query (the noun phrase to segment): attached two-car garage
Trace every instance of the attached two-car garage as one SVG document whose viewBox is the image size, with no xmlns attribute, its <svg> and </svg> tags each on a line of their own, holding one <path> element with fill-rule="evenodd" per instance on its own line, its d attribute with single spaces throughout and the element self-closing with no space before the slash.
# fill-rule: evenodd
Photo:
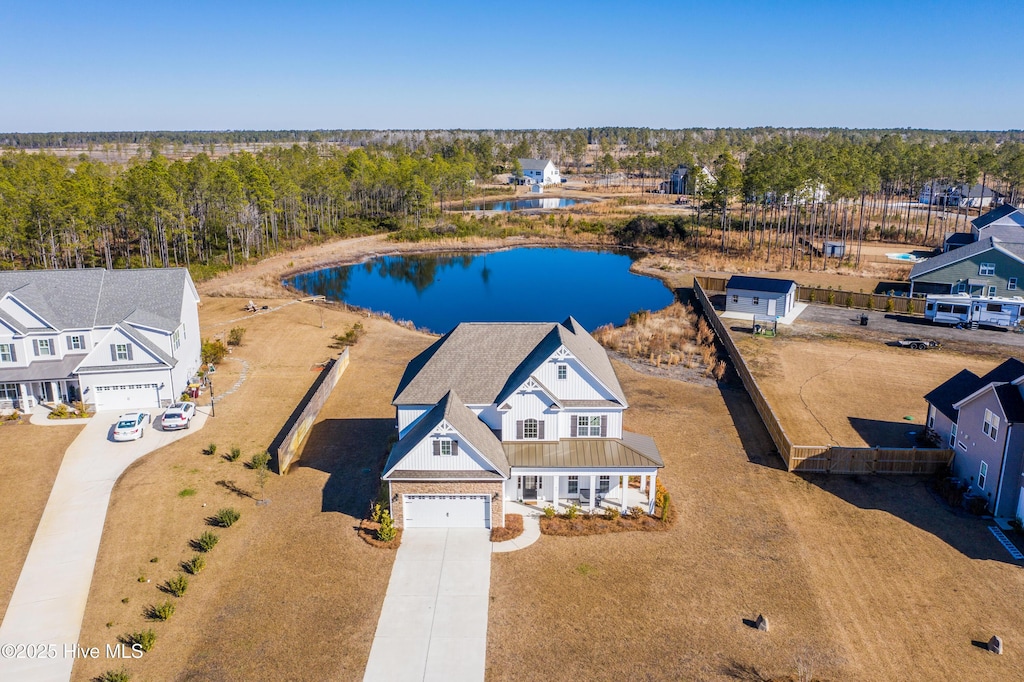
<svg viewBox="0 0 1024 682">
<path fill-rule="evenodd" d="M 437 528 L 441 527 L 460 528 L 491 528 L 491 495 L 441 495 L 405 494 L 403 496 L 404 528 Z"/>
<path fill-rule="evenodd" d="M 94 387 L 95 393 L 94 402 L 96 411 L 156 408 L 160 406 L 159 386 L 155 383 L 142 383 L 138 384 L 104 385 Z"/>
</svg>

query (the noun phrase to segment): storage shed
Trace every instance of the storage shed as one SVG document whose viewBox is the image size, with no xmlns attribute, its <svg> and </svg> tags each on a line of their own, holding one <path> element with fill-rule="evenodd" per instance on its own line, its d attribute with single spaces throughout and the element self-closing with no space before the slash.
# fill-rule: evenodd
<svg viewBox="0 0 1024 682">
<path fill-rule="evenodd" d="M 791 312 L 796 301 L 797 284 L 791 280 L 785 280 L 737 275 L 730 278 L 727 284 L 726 312 L 748 313 L 757 316 L 784 317 Z"/>
</svg>

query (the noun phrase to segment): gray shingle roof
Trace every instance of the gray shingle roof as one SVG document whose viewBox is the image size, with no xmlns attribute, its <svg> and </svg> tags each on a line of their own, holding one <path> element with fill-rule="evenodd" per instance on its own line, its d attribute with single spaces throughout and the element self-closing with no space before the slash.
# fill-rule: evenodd
<svg viewBox="0 0 1024 682">
<path fill-rule="evenodd" d="M 409 431 L 392 449 L 384 468 L 384 478 L 391 478 L 391 470 L 442 421 L 447 421 L 477 451 L 482 455 L 506 478 L 509 474 L 509 466 L 499 440 L 489 428 L 466 405 L 454 391 L 448 391 L 437 404 L 421 417 Z"/>
<path fill-rule="evenodd" d="M 1004 242 L 995 237 L 985 237 L 978 241 L 935 256 L 914 265 L 910 274 L 910 280 L 920 276 L 993 249 L 997 247 L 1011 254 L 1024 263 L 1024 245 Z"/>
<path fill-rule="evenodd" d="M 1022 397 L 1020 388 L 1008 383 L 1000 385 L 995 388 L 995 392 L 1003 409 L 1007 421 L 1014 423 L 1019 423 L 1024 422 L 1024 399 Z"/>
<path fill-rule="evenodd" d="M 436 403 L 449 391 L 453 390 L 470 405 L 487 405 L 498 402 L 517 388 L 533 373 L 541 362 L 562 345 L 581 361 L 615 396 L 625 406 L 625 397 L 604 350 L 571 316 L 563 323 L 462 323 L 411 361 L 400 382 L 393 400 L 394 405 L 428 405 Z"/>
<path fill-rule="evenodd" d="M 0 383 L 13 382 L 21 382 L 47 380 L 61 380 L 71 378 L 77 365 L 85 358 L 87 354 L 69 354 L 58 360 L 33 361 L 28 367 L 20 367 L 0 370 Z"/>
<path fill-rule="evenodd" d="M 751 291 L 761 291 L 782 294 L 788 293 L 791 289 L 797 286 L 793 280 L 737 275 L 733 275 L 726 284 L 727 289 L 737 289 Z"/>
<path fill-rule="evenodd" d="M 525 171 L 527 170 L 542 171 L 546 168 L 547 164 L 552 162 L 550 159 L 543 159 L 521 158 L 518 160 L 522 169 Z"/>
<path fill-rule="evenodd" d="M 952 406 L 985 386 L 992 384 L 1006 384 L 1024 376 L 1024 363 L 1015 358 L 1010 358 L 980 377 L 965 369 L 952 377 L 925 395 L 925 400 L 953 421 L 957 419 L 958 410 Z M 1012 396 L 1007 396 L 1003 408 L 1016 411 L 1019 405 Z M 1003 394 L 997 393 L 1002 401 L 1005 394 L 1005 389 Z"/>
<path fill-rule="evenodd" d="M 58 330 L 90 329 L 125 321 L 170 332 L 180 324 L 182 289 L 187 286 L 194 291 L 188 271 L 181 268 L 115 270 L 93 269 L 10 271 L 0 272 L 0 296 L 10 293 Z"/>
<path fill-rule="evenodd" d="M 1018 212 L 1018 208 L 1009 204 L 1005 204 L 983 214 L 971 221 L 971 224 L 976 228 L 981 229 L 993 222 Z"/>
</svg>

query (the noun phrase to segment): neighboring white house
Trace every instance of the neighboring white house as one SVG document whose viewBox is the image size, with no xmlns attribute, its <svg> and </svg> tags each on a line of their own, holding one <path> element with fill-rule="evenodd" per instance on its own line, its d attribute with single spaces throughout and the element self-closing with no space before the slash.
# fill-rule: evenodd
<svg viewBox="0 0 1024 682">
<path fill-rule="evenodd" d="M 0 272 L 0 408 L 29 410 L 39 403 L 55 404 L 80 400 L 98 410 L 157 407 L 175 401 L 200 367 L 201 344 L 198 317 L 198 295 L 187 269 L 172 268 L 127 270 L 83 269 Z"/>
<path fill-rule="evenodd" d="M 523 172 L 523 176 L 526 180 L 528 184 L 557 184 L 561 183 L 561 177 L 558 169 L 550 159 L 532 159 L 524 158 L 518 160 Z"/>
<path fill-rule="evenodd" d="M 504 525 L 505 499 L 556 506 L 576 503 L 586 509 L 613 501 L 618 508 L 651 507 L 657 472 L 664 465 L 653 439 L 622 430 L 622 415 L 628 404 L 605 351 L 572 316 L 562 323 L 462 323 L 410 362 L 395 394 L 399 437 L 386 462 L 382 477 L 389 485 L 392 514 L 398 527 L 488 527 Z M 629 488 L 630 476 L 640 483 L 640 488 Z"/>
<path fill-rule="evenodd" d="M 930 182 L 923 185 L 919 194 L 919 203 L 948 206 L 980 208 L 987 208 L 994 202 L 1002 199 L 1002 195 L 988 187 L 977 183 L 972 185 L 964 184 L 950 184 Z"/>
</svg>

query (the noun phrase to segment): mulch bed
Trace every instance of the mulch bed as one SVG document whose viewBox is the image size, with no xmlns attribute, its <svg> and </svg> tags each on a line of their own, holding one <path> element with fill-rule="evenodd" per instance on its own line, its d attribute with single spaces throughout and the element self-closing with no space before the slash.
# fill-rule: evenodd
<svg viewBox="0 0 1024 682">
<path fill-rule="evenodd" d="M 377 532 L 380 527 L 379 523 L 364 519 L 361 521 L 357 531 L 360 538 L 364 541 L 372 546 L 383 549 L 396 549 L 400 546 L 402 535 L 402 529 L 396 529 L 397 533 L 395 539 L 389 542 L 383 542 L 377 539 Z"/>
<path fill-rule="evenodd" d="M 524 527 L 523 516 L 518 514 L 506 514 L 504 518 L 505 527 L 496 527 L 491 529 L 491 542 L 499 542 L 508 541 L 517 538 L 523 533 Z"/>
<path fill-rule="evenodd" d="M 540 517 L 540 527 L 543 534 L 569 537 L 593 535 L 631 531 L 664 531 L 671 527 L 675 515 L 670 512 L 669 518 L 665 520 L 646 515 L 636 519 L 629 516 L 612 519 L 605 518 L 603 514 L 590 515 L 581 514 L 574 519 L 569 519 L 564 516 L 557 516 L 552 518 Z"/>
</svg>

